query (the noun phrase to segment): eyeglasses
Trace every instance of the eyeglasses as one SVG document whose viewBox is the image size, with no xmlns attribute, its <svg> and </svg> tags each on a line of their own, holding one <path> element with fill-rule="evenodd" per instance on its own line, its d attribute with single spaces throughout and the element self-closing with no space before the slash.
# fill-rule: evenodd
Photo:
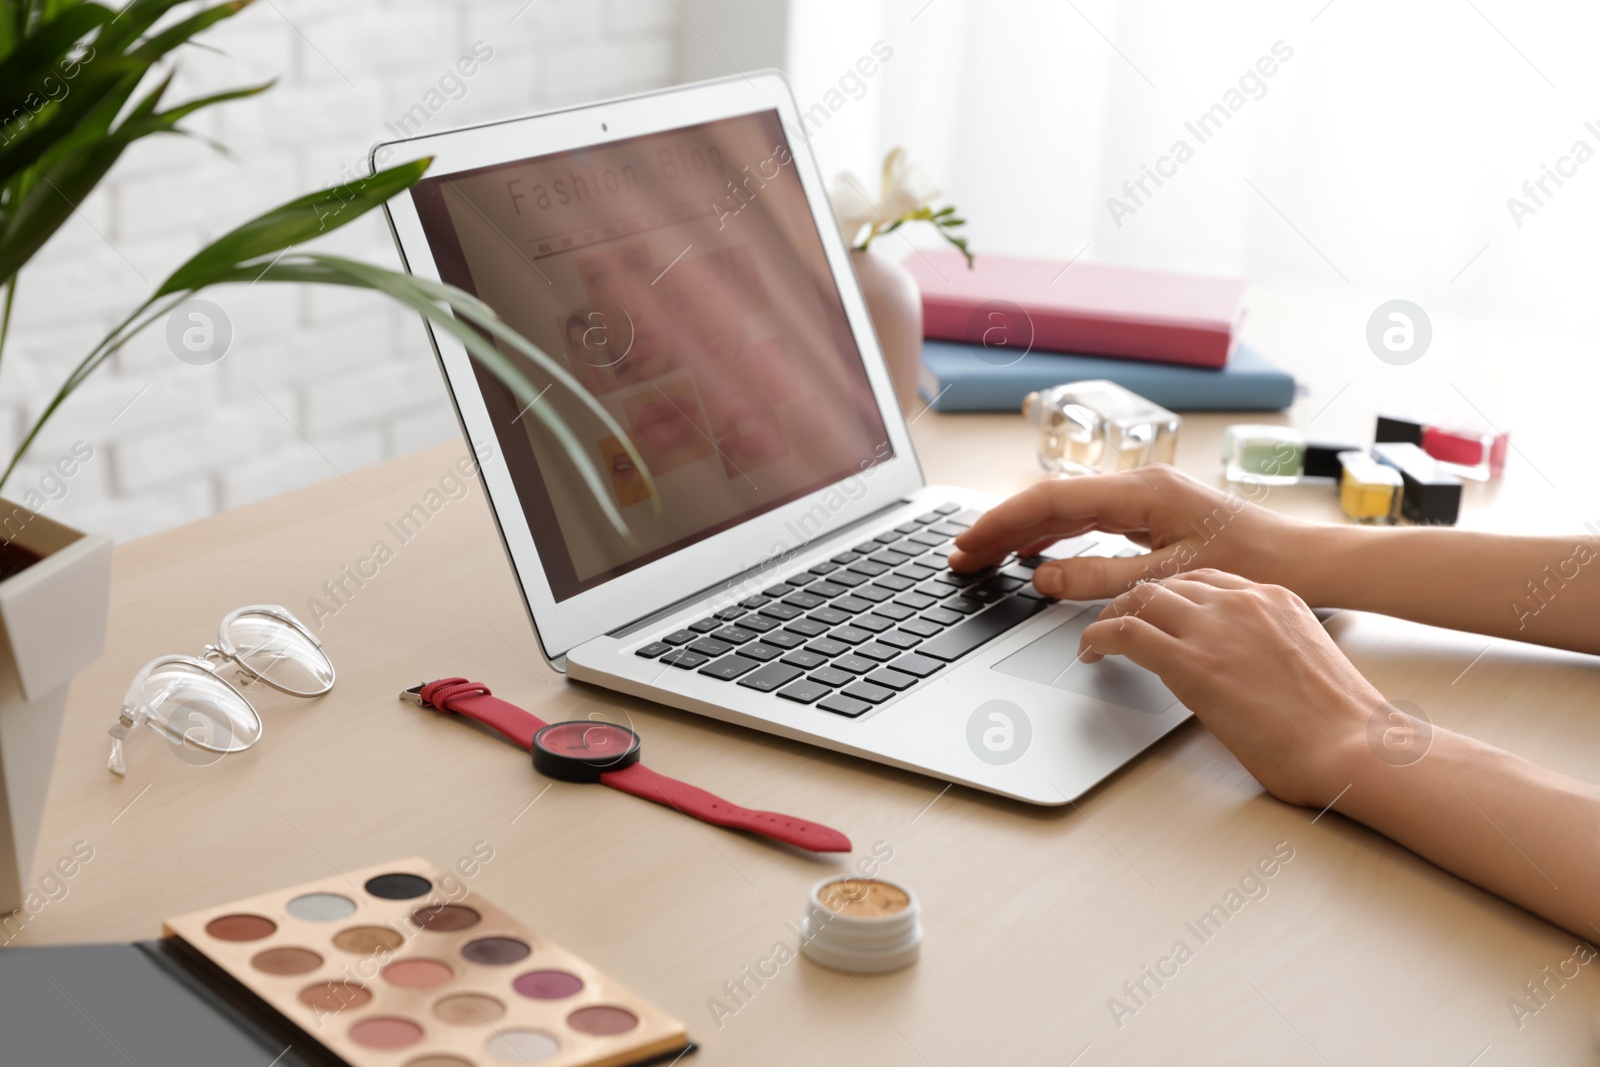
<svg viewBox="0 0 1600 1067">
<path fill-rule="evenodd" d="M 231 612 L 221 622 L 216 643 L 206 646 L 199 657 L 167 655 L 154 659 L 138 672 L 127 692 L 119 718 L 109 731 L 113 741 L 108 767 L 116 775 L 125 775 L 124 740 L 138 727 L 145 724 L 168 741 L 176 755 L 192 763 L 211 763 L 227 754 L 245 750 L 260 740 L 264 723 L 241 689 L 262 682 L 288 695 L 309 698 L 327 693 L 334 686 L 335 670 L 317 638 L 286 608 L 275 605 L 250 605 Z M 238 688 L 218 673 L 229 666 L 238 671 Z"/>
</svg>

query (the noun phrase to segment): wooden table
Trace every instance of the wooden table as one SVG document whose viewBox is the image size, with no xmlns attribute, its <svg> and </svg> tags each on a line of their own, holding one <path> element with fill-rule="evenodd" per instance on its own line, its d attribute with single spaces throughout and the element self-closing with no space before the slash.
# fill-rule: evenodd
<svg viewBox="0 0 1600 1067">
<path fill-rule="evenodd" d="M 107 654 L 75 682 L 35 872 L 87 841 L 94 857 L 24 929 L 17 944 L 153 937 L 163 916 L 415 853 L 446 866 L 484 841 L 495 851 L 475 887 L 687 1021 L 708 1064 L 1068 1065 L 1152 1062 L 1477 1065 L 1588 1062 L 1600 1005 L 1600 965 L 1587 967 L 1519 1030 L 1506 1003 L 1543 969 L 1571 956 L 1575 938 L 1466 884 L 1343 818 L 1273 801 L 1201 724 L 1189 722 L 1074 806 L 1045 811 L 566 682 L 542 662 L 479 493 L 448 504 L 319 630 L 340 674 L 336 691 L 317 702 L 262 696 L 266 733 L 258 747 L 214 766 L 187 766 L 150 734 L 136 738 L 126 780 L 106 773 L 107 731 L 133 671 L 159 652 L 198 652 L 229 608 L 276 601 L 311 619 L 308 602 L 360 556 L 465 453 L 453 443 L 129 544 L 118 549 Z M 1310 382 L 1291 419 L 1314 432 L 1367 439 L 1376 407 L 1405 399 L 1465 415 L 1462 399 L 1515 428 L 1519 449 L 1503 482 L 1469 492 L 1467 525 L 1568 531 L 1600 515 L 1592 478 L 1564 458 L 1596 393 L 1593 363 L 1567 342 L 1436 323 L 1435 352 L 1409 369 L 1380 365 L 1360 340 L 1369 304 L 1256 293 L 1247 336 Z M 651 764 L 748 805 L 800 813 L 846 830 L 862 851 L 884 841 L 894 852 L 883 873 L 913 887 L 924 903 L 926 934 L 922 962 L 895 976 L 850 979 L 795 960 L 740 1003 L 724 987 L 786 939 L 812 883 L 848 861 L 804 858 L 608 790 L 542 781 L 504 742 L 396 700 L 402 686 L 462 671 L 551 720 L 601 711 L 634 724 L 646 736 Z M 1341 646 L 1387 695 L 1418 702 L 1434 719 L 1590 781 L 1600 777 L 1600 671 L 1595 660 L 1365 616 L 1341 615 L 1331 625 Z M 930 479 L 1009 492 L 1038 478 L 1030 434 L 1017 417 L 923 414 L 912 427 Z M 1293 856 L 1216 937 L 1202 943 L 1188 928 L 1276 846 Z M 1193 955 L 1118 1026 L 1108 1003 L 1183 940 Z M 1186 419 L 1180 464 L 1215 478 L 1222 415 Z M 1270 506 L 1335 518 L 1331 490 L 1299 486 L 1273 492 Z M 1540 379 L 1553 387 L 1522 396 L 1511 385 Z M 710 999 L 738 1009 L 717 1026 Z"/>
</svg>

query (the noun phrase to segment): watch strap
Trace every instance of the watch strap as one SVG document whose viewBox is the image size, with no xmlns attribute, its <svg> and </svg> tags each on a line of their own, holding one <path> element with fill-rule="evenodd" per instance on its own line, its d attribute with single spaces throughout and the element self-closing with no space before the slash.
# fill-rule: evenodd
<svg viewBox="0 0 1600 1067">
<path fill-rule="evenodd" d="M 605 785 L 718 826 L 750 832 L 815 852 L 849 852 L 853 846 L 844 834 L 823 825 L 779 813 L 747 809 L 687 783 L 652 771 L 639 762 L 625 768 L 601 774 L 600 781 Z M 494 729 L 524 749 L 531 751 L 535 734 L 548 724 L 524 709 L 494 696 L 486 685 L 453 676 L 428 683 L 413 691 L 423 704 L 445 712 L 461 714 Z"/>
<path fill-rule="evenodd" d="M 851 850 L 850 841 L 845 835 L 828 827 L 796 817 L 744 808 L 697 787 L 658 773 L 638 762 L 626 768 L 602 773 L 601 783 L 629 794 L 667 806 L 711 824 L 755 833 L 814 852 L 847 852 Z"/>
<path fill-rule="evenodd" d="M 490 727 L 530 752 L 535 734 L 547 724 L 526 710 L 494 696 L 486 685 L 457 677 L 436 680 L 421 687 L 420 695 L 423 702 L 439 710 L 460 714 Z"/>
</svg>

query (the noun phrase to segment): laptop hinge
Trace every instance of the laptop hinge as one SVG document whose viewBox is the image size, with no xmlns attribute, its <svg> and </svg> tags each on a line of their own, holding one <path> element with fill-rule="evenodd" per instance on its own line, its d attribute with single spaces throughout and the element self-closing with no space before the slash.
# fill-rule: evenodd
<svg viewBox="0 0 1600 1067">
<path fill-rule="evenodd" d="M 653 625 L 681 610 L 686 606 L 708 599 L 725 590 L 745 586 L 753 587 L 742 591 L 740 599 L 758 592 L 757 586 L 765 583 L 757 580 L 760 575 L 782 568 L 814 547 L 847 537 L 864 525 L 874 524 L 890 513 L 911 503 L 908 499 L 901 499 L 874 511 L 835 530 L 802 543 L 792 550 L 770 557 L 738 574 L 713 584 L 611 631 L 606 636 L 624 638 Z"/>
</svg>

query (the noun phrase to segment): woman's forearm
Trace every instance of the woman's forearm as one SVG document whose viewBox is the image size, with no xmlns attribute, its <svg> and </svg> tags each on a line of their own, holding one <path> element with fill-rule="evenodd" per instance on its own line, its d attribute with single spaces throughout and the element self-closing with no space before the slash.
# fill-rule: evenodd
<svg viewBox="0 0 1600 1067">
<path fill-rule="evenodd" d="M 1386 746 L 1382 729 L 1348 742 L 1326 787 L 1345 790 L 1332 808 L 1399 842 L 1443 868 L 1545 918 L 1591 943 L 1600 942 L 1600 790 L 1530 763 L 1515 755 L 1449 731 L 1434 728 L 1429 736 L 1413 734 L 1400 746 Z M 1399 718 L 1381 724 L 1384 730 L 1416 730 L 1418 724 Z"/>
<path fill-rule="evenodd" d="M 1376 612 L 1428 624 L 1591 653 L 1600 653 L 1600 539 L 1577 535 L 1569 537 L 1519 537 L 1440 528 L 1413 527 L 1382 529 L 1351 526 L 1311 525 L 1263 562 L 1261 580 L 1288 586 L 1314 607 L 1339 607 Z"/>
</svg>

